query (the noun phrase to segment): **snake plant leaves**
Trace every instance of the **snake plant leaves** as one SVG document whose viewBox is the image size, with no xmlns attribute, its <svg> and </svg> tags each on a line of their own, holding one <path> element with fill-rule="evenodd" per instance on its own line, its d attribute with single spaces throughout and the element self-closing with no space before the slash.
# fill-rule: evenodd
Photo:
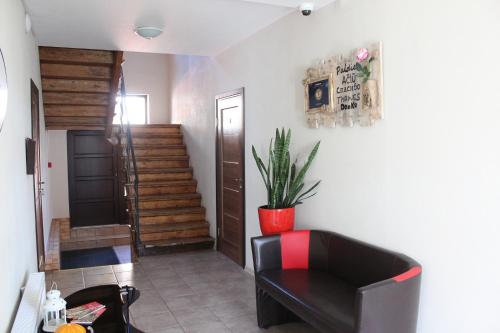
<svg viewBox="0 0 500 333">
<path fill-rule="evenodd" d="M 319 149 L 320 142 L 316 143 L 313 149 L 310 153 L 306 162 L 301 168 L 297 168 L 297 161 L 291 163 L 290 151 L 289 151 L 291 140 L 291 132 L 290 128 L 286 133 L 284 127 L 282 130 L 276 129 L 275 139 L 271 139 L 269 147 L 269 157 L 267 163 L 267 167 L 258 155 L 254 146 L 252 146 L 252 153 L 267 190 L 267 207 L 271 209 L 288 208 L 300 204 L 305 200 L 315 195 L 317 192 L 311 193 L 319 186 L 320 180 L 303 192 L 305 176 L 311 165 Z"/>
</svg>

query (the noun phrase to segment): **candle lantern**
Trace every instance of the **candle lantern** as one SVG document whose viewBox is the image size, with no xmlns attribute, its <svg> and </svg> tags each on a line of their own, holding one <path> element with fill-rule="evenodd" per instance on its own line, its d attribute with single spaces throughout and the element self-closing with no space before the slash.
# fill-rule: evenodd
<svg viewBox="0 0 500 333">
<path fill-rule="evenodd" d="M 61 294 L 59 290 L 54 290 L 54 289 L 47 292 L 47 298 L 45 304 L 43 308 L 44 312 L 44 321 L 43 330 L 46 332 L 55 332 L 58 327 L 66 323 L 66 301 L 61 298 Z"/>
</svg>

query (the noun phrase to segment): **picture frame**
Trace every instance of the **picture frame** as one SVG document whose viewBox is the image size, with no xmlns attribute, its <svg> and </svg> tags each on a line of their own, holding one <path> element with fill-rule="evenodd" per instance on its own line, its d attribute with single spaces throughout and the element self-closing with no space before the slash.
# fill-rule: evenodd
<svg viewBox="0 0 500 333">
<path fill-rule="evenodd" d="M 314 64 L 306 70 L 306 78 L 302 81 L 305 89 L 304 98 L 306 120 L 309 128 L 317 128 L 324 127 L 328 128 L 360 126 L 367 127 L 373 126 L 377 121 L 384 119 L 383 58 L 382 42 L 376 42 L 353 50 L 348 54 L 338 54 L 325 59 L 316 60 Z"/>
<path fill-rule="evenodd" d="M 26 138 L 25 140 L 26 152 L 26 171 L 27 175 L 34 175 L 35 171 L 36 146 L 36 141 L 30 138 Z"/>
<path fill-rule="evenodd" d="M 305 95 L 305 112 L 308 114 L 313 114 L 323 112 L 329 113 L 333 112 L 334 84 L 333 73 L 317 77 L 309 77 L 304 81 Z"/>
</svg>

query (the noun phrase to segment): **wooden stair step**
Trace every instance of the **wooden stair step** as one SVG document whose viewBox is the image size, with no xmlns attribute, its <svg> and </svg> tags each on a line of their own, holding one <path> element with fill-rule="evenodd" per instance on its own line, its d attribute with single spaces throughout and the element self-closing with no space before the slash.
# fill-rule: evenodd
<svg viewBox="0 0 500 333">
<path fill-rule="evenodd" d="M 180 125 L 168 124 L 161 124 L 163 125 L 155 124 L 151 124 L 149 125 L 131 125 L 131 131 L 133 136 L 139 133 L 161 133 L 165 134 L 169 133 L 178 134 L 180 133 Z"/>
<path fill-rule="evenodd" d="M 99 66 L 83 65 L 52 63 L 40 63 L 41 75 L 42 78 L 71 79 L 80 79 L 103 80 L 110 80 L 112 77 L 112 69 L 109 67 Z"/>
<path fill-rule="evenodd" d="M 172 194 L 177 193 L 196 193 L 197 184 L 196 180 L 192 179 L 193 180 L 181 180 L 169 181 L 147 182 L 139 182 L 138 191 L 140 196 L 155 195 Z"/>
<path fill-rule="evenodd" d="M 167 209 L 142 210 L 139 212 L 140 216 L 140 217 L 159 216 L 165 216 L 174 215 L 187 214 L 196 213 L 196 214 L 200 213 L 204 214 L 205 212 L 205 208 L 203 207 L 191 207 L 189 208 Z"/>
<path fill-rule="evenodd" d="M 151 156 L 184 156 L 188 153 L 185 145 L 134 145 L 134 149 L 136 157 Z"/>
<path fill-rule="evenodd" d="M 140 230 L 141 236 L 141 241 L 153 240 L 157 240 L 175 238 L 186 238 L 204 236 L 209 236 L 210 223 L 204 221 L 195 221 L 197 222 L 181 223 L 173 223 L 150 225 L 143 225 Z"/>
<path fill-rule="evenodd" d="M 142 156 L 140 157 L 136 157 L 136 163 L 138 171 L 148 169 L 174 168 L 185 168 L 189 167 L 189 156 L 173 156 L 151 157 L 152 156 L 146 157 Z"/>
<path fill-rule="evenodd" d="M 44 109 L 45 117 L 107 117 L 107 107 L 105 106 L 81 105 L 77 106 L 73 105 L 69 105 L 45 104 Z"/>
<path fill-rule="evenodd" d="M 140 233 L 154 233 L 166 231 L 176 231 L 194 229 L 205 228 L 209 228 L 210 224 L 206 221 L 194 221 L 196 222 L 182 223 L 167 223 L 163 224 L 147 225 L 141 226 Z"/>
<path fill-rule="evenodd" d="M 110 102 L 109 94 L 105 93 L 90 93 L 68 92 L 44 92 L 44 105 L 77 105 L 83 106 L 87 105 L 96 106 L 108 106 Z"/>
<path fill-rule="evenodd" d="M 138 172 L 139 182 L 149 182 L 181 180 L 191 180 L 193 177 L 193 172 L 191 168 L 168 168 L 164 169 L 138 169 L 137 174 Z"/>
<path fill-rule="evenodd" d="M 105 130 L 105 126 L 87 125 L 80 125 L 68 123 L 61 123 L 59 124 L 46 124 L 46 129 L 49 130 Z"/>
<path fill-rule="evenodd" d="M 169 168 L 149 169 L 138 169 L 137 173 L 140 175 L 143 174 L 151 174 L 170 173 L 176 173 L 193 172 L 193 169 L 190 167 L 186 168 Z"/>
<path fill-rule="evenodd" d="M 209 236 L 209 226 L 203 226 L 198 228 L 187 229 L 168 231 L 164 231 L 152 233 L 141 233 L 141 241 L 158 241 L 172 239 L 176 239 L 198 237 Z"/>
<path fill-rule="evenodd" d="M 208 236 L 206 237 L 201 237 L 185 238 L 164 240 L 156 241 L 152 241 L 144 242 L 143 244 L 145 247 L 142 254 L 147 255 L 164 253 L 175 252 L 182 249 L 205 248 L 213 248 L 214 243 L 214 239 Z"/>
<path fill-rule="evenodd" d="M 135 138 L 142 138 L 146 139 L 157 138 L 183 138 L 183 134 L 181 133 L 164 133 L 160 132 L 156 133 L 155 132 L 151 133 L 147 132 L 142 132 L 138 131 L 140 132 L 132 133 L 132 137 Z M 131 125 L 131 129 L 133 125 Z"/>
<path fill-rule="evenodd" d="M 82 49 L 47 47 L 39 47 L 39 57 L 41 62 L 48 62 L 68 64 L 82 64 L 95 65 L 112 66 L 114 60 L 112 51 Z"/>
<path fill-rule="evenodd" d="M 162 149 L 160 148 L 167 149 L 177 149 L 186 148 L 186 145 L 182 144 L 172 144 L 168 145 L 156 144 L 134 144 L 134 148 L 135 150 L 150 149 Z"/>
<path fill-rule="evenodd" d="M 136 158 L 136 160 L 144 160 L 148 161 L 163 160 L 178 160 L 189 161 L 189 156 L 187 155 L 176 155 L 174 156 L 141 156 Z"/>
<path fill-rule="evenodd" d="M 140 218 L 140 224 L 143 225 L 152 224 L 175 223 L 191 222 L 196 221 L 200 221 L 205 220 L 205 207 L 191 207 L 187 208 L 164 209 L 144 210 L 139 210 Z"/>
<path fill-rule="evenodd" d="M 180 134 L 173 134 L 161 135 L 162 134 L 154 136 L 142 136 L 134 135 L 132 139 L 134 144 L 134 147 L 138 145 L 145 145 L 149 144 L 154 145 L 170 145 L 183 144 L 183 136 Z"/>
<path fill-rule="evenodd" d="M 198 193 L 182 193 L 180 194 L 173 194 L 161 195 L 143 196 L 139 197 L 140 201 L 156 201 L 167 200 L 188 199 L 200 199 L 202 194 Z"/>
<path fill-rule="evenodd" d="M 88 125 L 101 126 L 105 126 L 107 117 L 80 117 L 66 116 L 56 117 L 46 116 L 45 119 L 47 126 L 62 124 Z"/>
<path fill-rule="evenodd" d="M 197 181 L 195 180 L 184 180 L 180 181 L 174 181 L 154 182 L 147 182 L 139 183 L 139 188 L 162 187 L 172 187 L 190 185 L 197 185 Z"/>
<path fill-rule="evenodd" d="M 139 210 L 163 209 L 176 208 L 197 207 L 201 206 L 201 195 L 198 193 L 182 193 L 180 194 L 167 194 L 163 195 L 143 196 L 139 197 Z M 136 200 L 133 198 L 128 198 L 133 202 Z"/>
</svg>

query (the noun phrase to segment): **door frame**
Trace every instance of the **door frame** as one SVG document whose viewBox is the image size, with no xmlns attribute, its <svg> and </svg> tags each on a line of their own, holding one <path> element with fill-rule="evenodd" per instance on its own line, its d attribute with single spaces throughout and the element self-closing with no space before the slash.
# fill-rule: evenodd
<svg viewBox="0 0 500 333">
<path fill-rule="evenodd" d="M 35 151 L 34 162 L 35 164 L 33 177 L 34 195 L 35 228 L 36 234 L 37 266 L 39 271 L 44 271 L 45 261 L 45 254 L 43 212 L 43 203 L 42 199 L 43 193 L 43 183 L 41 172 L 41 159 L 40 136 L 40 97 L 39 90 L 33 80 L 30 80 L 30 96 L 31 118 L 31 135 L 33 140 L 35 140 Z"/>
<path fill-rule="evenodd" d="M 218 108 L 218 101 L 232 96 L 241 95 L 242 101 L 242 129 L 240 145 L 242 149 L 242 164 L 241 162 L 243 183 L 242 196 L 242 207 L 243 211 L 242 216 L 242 253 L 241 252 L 242 259 L 241 266 L 245 268 L 246 262 L 246 187 L 245 164 L 245 87 L 215 95 L 215 115 L 216 119 L 215 126 L 215 131 L 216 137 L 215 144 L 216 166 L 216 217 L 217 221 L 216 226 L 216 247 L 217 251 L 221 251 L 220 240 L 221 236 L 222 218 L 222 179 L 221 174 L 222 164 L 220 150 L 220 136 L 221 132 L 220 119 Z"/>
</svg>

